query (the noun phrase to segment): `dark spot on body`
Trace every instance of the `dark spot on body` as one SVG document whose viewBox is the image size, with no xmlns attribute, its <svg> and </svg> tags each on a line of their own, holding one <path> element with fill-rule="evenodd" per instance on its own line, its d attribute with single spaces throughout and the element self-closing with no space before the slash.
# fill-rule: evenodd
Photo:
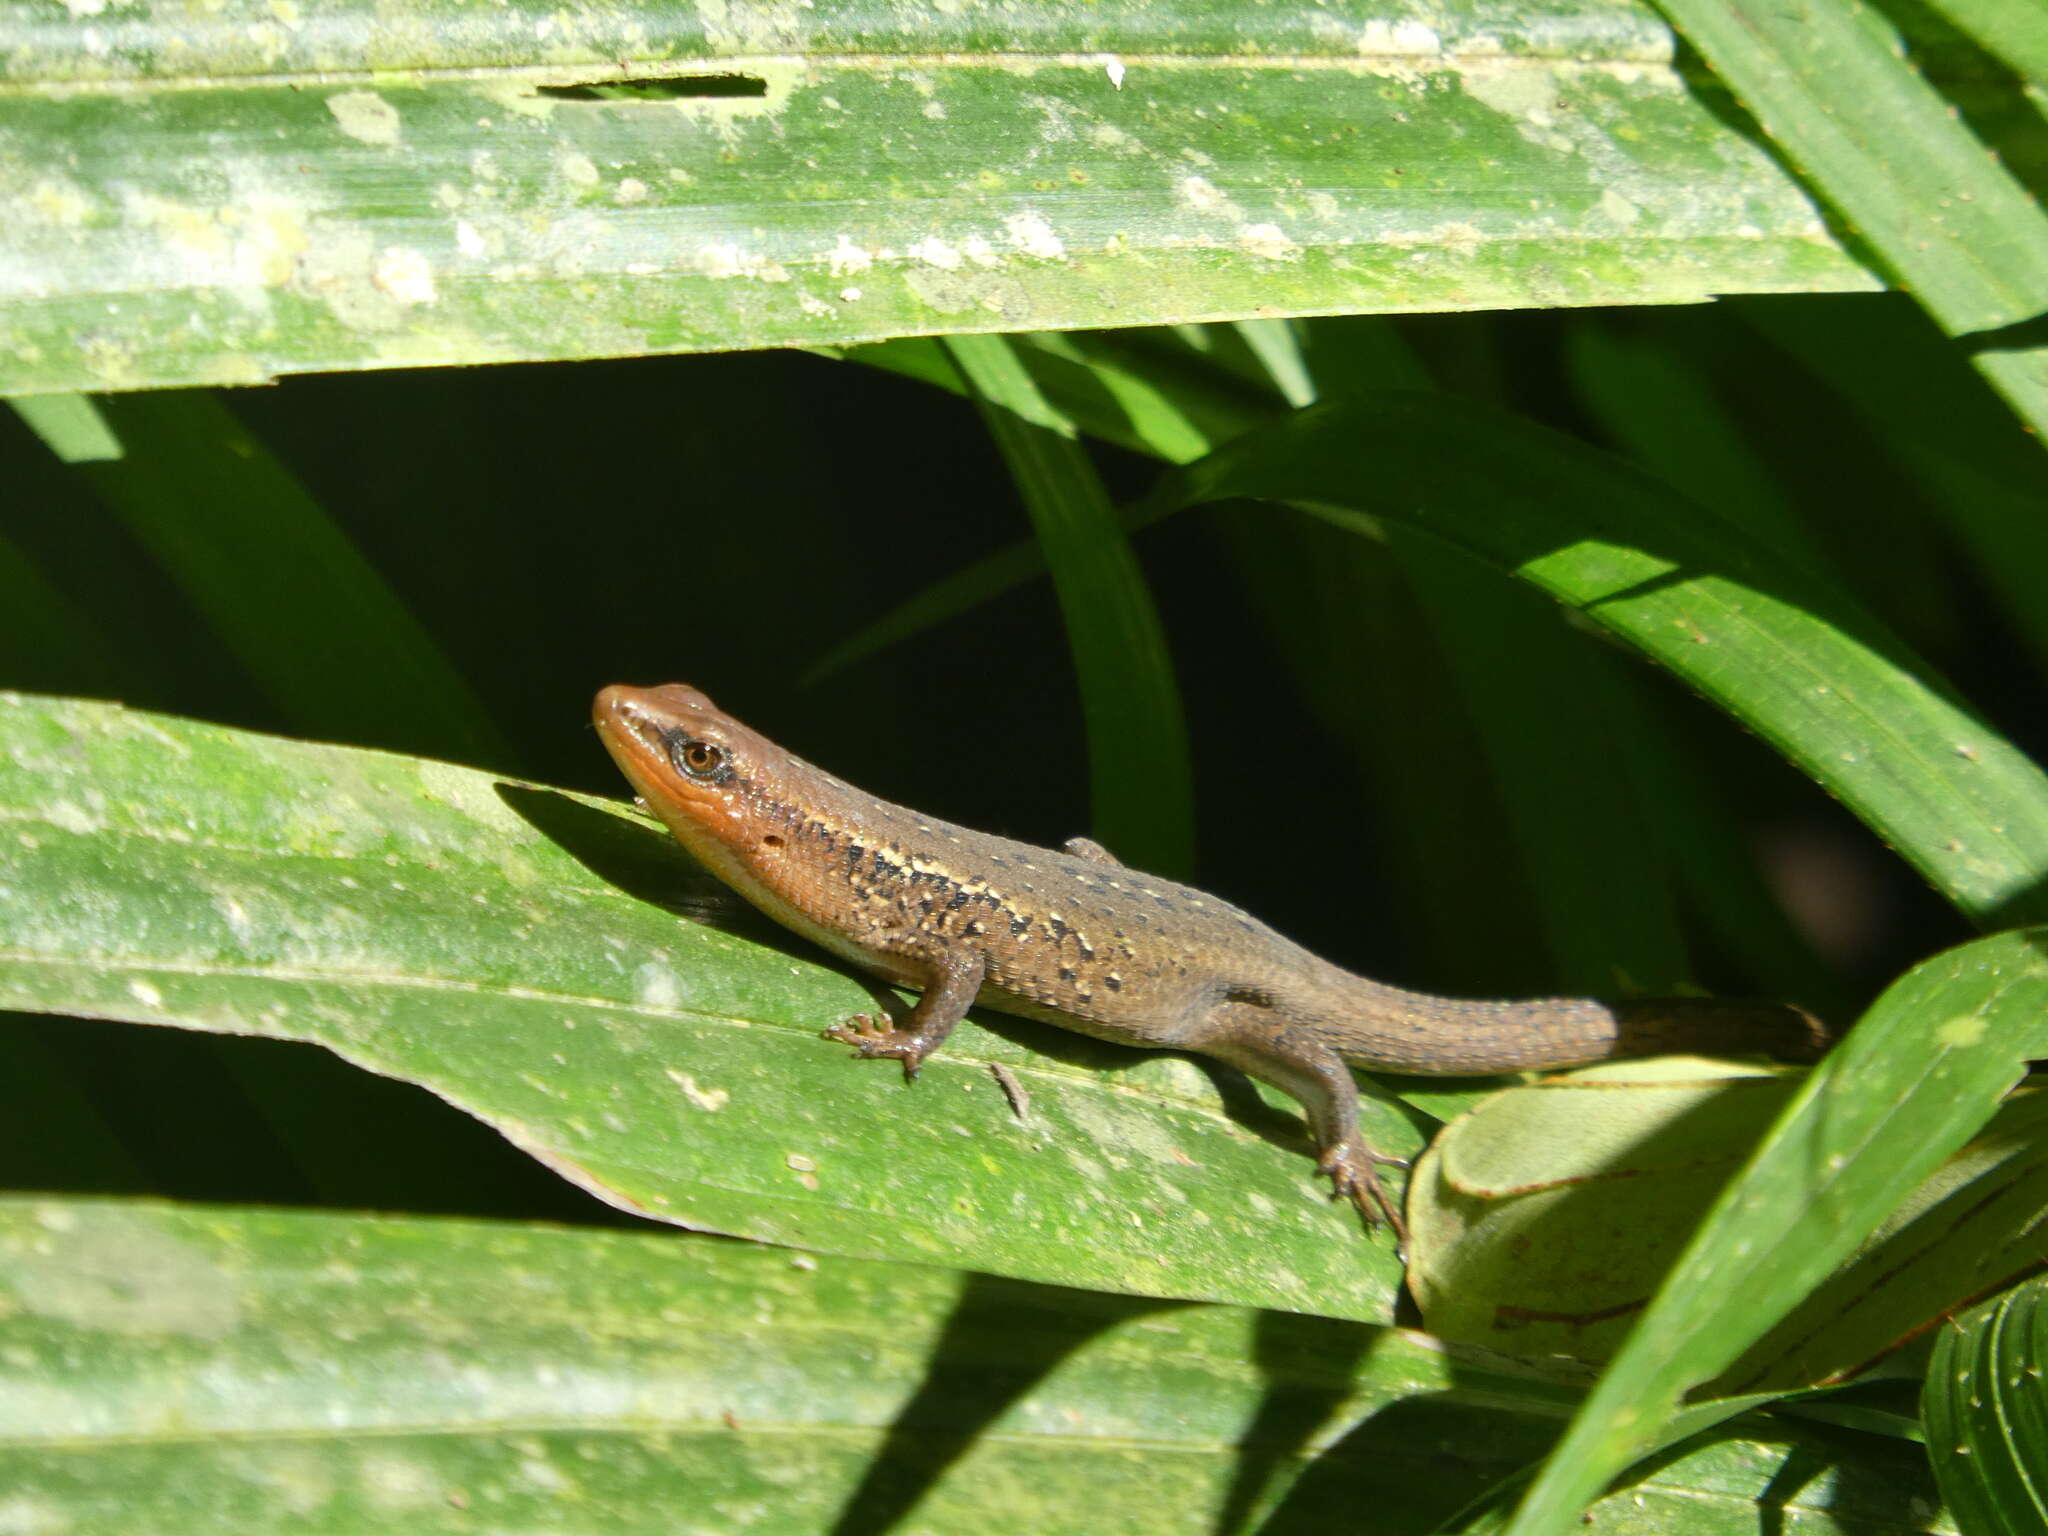
<svg viewBox="0 0 2048 1536">
<path fill-rule="evenodd" d="M 963 887 L 956 887 L 946 905 L 948 911 L 956 910 L 966 905 L 972 898 L 968 890 Z"/>
<path fill-rule="evenodd" d="M 1121 991 L 1123 984 L 1121 978 L 1113 973 L 1103 977 L 1103 983 L 1109 991 Z"/>
<path fill-rule="evenodd" d="M 763 836 L 761 842 L 764 847 L 779 848 L 784 845 L 784 840 L 780 835 L 770 833 Z"/>
<path fill-rule="evenodd" d="M 1014 914 L 1010 917 L 1009 924 L 1010 933 L 1013 937 L 1020 936 L 1027 932 L 1031 924 L 1030 918 L 1021 914 Z"/>
</svg>

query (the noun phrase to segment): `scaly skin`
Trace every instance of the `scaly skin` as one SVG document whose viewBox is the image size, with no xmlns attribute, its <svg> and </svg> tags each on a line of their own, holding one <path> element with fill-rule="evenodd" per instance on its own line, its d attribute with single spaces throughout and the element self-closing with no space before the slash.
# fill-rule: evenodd
<svg viewBox="0 0 2048 1536">
<path fill-rule="evenodd" d="M 1359 1135 L 1356 1084 L 1345 1064 L 1404 1074 L 1466 1075 L 1578 1066 L 1615 1058 L 1690 1051 L 1814 1058 L 1827 1047 L 1826 1031 L 1809 1015 L 1789 1006 L 1704 999 L 1467 1001 L 1405 991 L 1355 976 L 1317 957 L 1231 905 L 1189 887 L 1129 870 L 1084 838 L 1056 852 L 955 826 L 870 796 L 776 746 L 684 684 L 647 688 L 612 685 L 598 694 L 593 715 L 602 740 L 639 795 L 700 862 L 773 919 L 888 980 L 923 993 L 900 1027 L 864 1014 L 825 1033 L 867 1056 L 900 1059 L 909 1078 L 975 1003 L 1124 1044 L 1205 1052 L 1303 1102 L 1324 1171 L 1370 1223 L 1383 1218 L 1401 1235 L 1399 1212 L 1375 1172 L 1388 1162 Z"/>
</svg>

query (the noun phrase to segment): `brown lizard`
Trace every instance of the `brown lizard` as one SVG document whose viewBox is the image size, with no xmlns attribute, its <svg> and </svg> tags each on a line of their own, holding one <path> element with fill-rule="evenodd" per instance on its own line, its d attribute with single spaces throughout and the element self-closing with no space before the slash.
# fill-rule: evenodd
<svg viewBox="0 0 2048 1536">
<path fill-rule="evenodd" d="M 975 1003 L 1123 1044 L 1206 1053 L 1286 1092 L 1304 1104 L 1322 1169 L 1371 1224 L 1382 1217 L 1401 1235 L 1403 1223 L 1375 1168 L 1395 1162 L 1370 1148 L 1358 1130 L 1358 1090 L 1347 1064 L 1398 1074 L 1470 1075 L 1577 1066 L 1614 1058 L 1692 1051 L 1816 1058 L 1829 1038 L 1817 1020 L 1793 1006 L 1712 999 L 1470 1001 L 1416 993 L 1369 981 L 1323 960 L 1231 905 L 1196 889 L 1125 868 L 1096 843 L 1078 837 L 1056 852 L 956 826 L 871 796 L 776 746 L 685 684 L 655 687 L 608 686 L 597 695 L 593 716 L 603 742 L 644 802 L 706 868 L 775 920 L 875 974 L 923 993 L 901 1026 L 864 1014 L 824 1032 L 868 1057 L 898 1058 L 910 1078 Z"/>
</svg>

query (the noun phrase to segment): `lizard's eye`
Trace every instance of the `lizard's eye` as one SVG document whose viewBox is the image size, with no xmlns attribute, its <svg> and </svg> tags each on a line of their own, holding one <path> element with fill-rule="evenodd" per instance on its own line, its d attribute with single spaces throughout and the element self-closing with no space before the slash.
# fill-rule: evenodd
<svg viewBox="0 0 2048 1536">
<path fill-rule="evenodd" d="M 722 748 L 709 742 L 686 737 L 679 737 L 670 743 L 669 754 L 672 763 L 679 771 L 692 778 L 703 780 L 712 778 L 723 768 L 727 760 L 727 752 Z"/>
</svg>

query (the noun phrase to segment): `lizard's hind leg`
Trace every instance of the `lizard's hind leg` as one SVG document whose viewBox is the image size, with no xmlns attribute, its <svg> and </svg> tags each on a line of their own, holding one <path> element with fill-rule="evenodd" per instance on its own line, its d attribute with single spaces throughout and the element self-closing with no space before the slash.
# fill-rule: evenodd
<svg viewBox="0 0 2048 1536">
<path fill-rule="evenodd" d="M 1194 1037 L 1175 1042 L 1179 1047 L 1209 1054 L 1294 1097 L 1303 1105 L 1316 1146 L 1319 1170 L 1331 1177 L 1336 1194 L 1351 1201 L 1370 1227 L 1385 1221 L 1405 1252 L 1408 1236 L 1396 1201 L 1381 1182 L 1377 1168 L 1406 1166 L 1401 1159 L 1381 1154 L 1368 1144 L 1359 1130 L 1359 1092 L 1349 1067 L 1308 1029 L 1282 1023 L 1268 1006 L 1234 997 L 1217 1005 Z"/>
</svg>

